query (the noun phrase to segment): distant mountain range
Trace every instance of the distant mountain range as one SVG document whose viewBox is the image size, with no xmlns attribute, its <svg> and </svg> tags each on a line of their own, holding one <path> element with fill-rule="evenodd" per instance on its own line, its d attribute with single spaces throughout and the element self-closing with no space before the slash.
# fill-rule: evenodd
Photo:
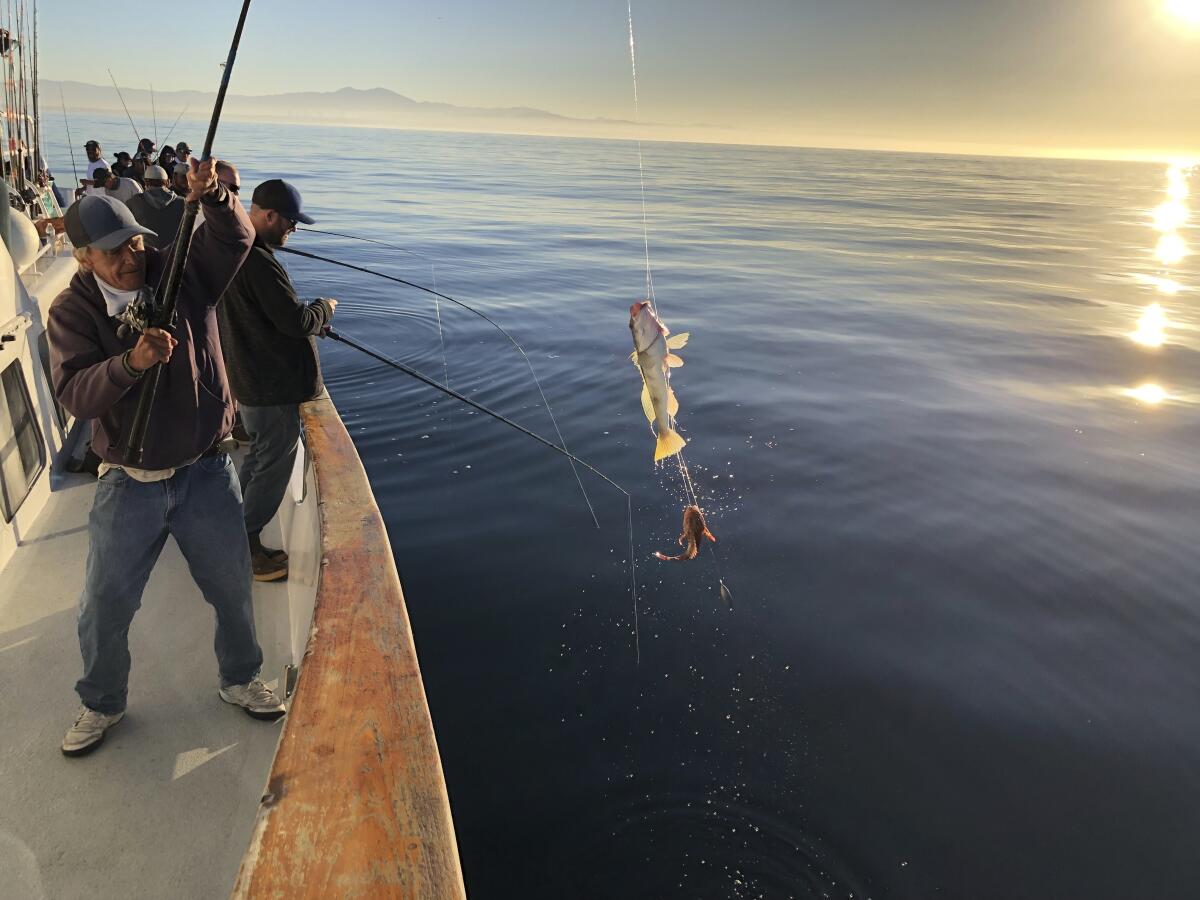
<svg viewBox="0 0 1200 900">
<path fill-rule="evenodd" d="M 604 118 L 576 118 L 528 107 L 483 108 L 415 100 L 385 88 L 359 89 L 346 87 L 330 92 L 298 92 L 270 95 L 227 95 L 223 115 L 233 119 L 274 122 L 496 132 L 512 132 L 568 136 L 625 138 L 636 137 L 680 138 L 679 130 L 671 127 Z M 58 98 L 60 87 L 67 107 L 80 112 L 113 111 L 123 113 L 121 100 L 113 86 L 42 79 L 40 85 L 44 110 Z M 215 92 L 175 91 L 153 93 L 153 108 L 159 125 L 168 127 L 186 107 L 186 118 L 208 118 L 215 100 Z M 153 110 L 150 90 L 122 86 L 121 93 L 136 121 L 149 122 Z"/>
</svg>

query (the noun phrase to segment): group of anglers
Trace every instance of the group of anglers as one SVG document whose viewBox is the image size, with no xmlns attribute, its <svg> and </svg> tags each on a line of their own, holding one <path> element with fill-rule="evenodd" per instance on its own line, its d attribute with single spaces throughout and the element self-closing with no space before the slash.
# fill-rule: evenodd
<svg viewBox="0 0 1200 900">
<path fill-rule="evenodd" d="M 88 525 L 89 547 L 77 625 L 84 670 L 75 687 L 83 705 L 61 744 L 65 756 L 92 752 L 125 714 L 130 666 L 128 631 L 148 579 L 169 534 L 174 537 L 205 600 L 215 608 L 219 697 L 263 720 L 284 715 L 284 702 L 258 678 L 264 657 L 256 637 L 251 598 L 251 581 L 286 578 L 287 553 L 262 545 L 261 534 L 285 495 L 300 437 L 299 404 L 324 392 L 315 338 L 327 329 L 338 301 L 326 298 L 302 302 L 274 254 L 300 223 L 311 223 L 295 187 L 280 179 L 267 180 L 255 188 L 248 213 L 239 201 L 240 179 L 235 167 L 175 154 L 172 176 L 186 183 L 186 201 L 198 201 L 203 219 L 192 236 L 176 299 L 174 328 L 131 328 L 129 310 L 146 301 L 171 267 L 175 232 L 150 228 L 134 202 L 138 196 L 167 189 L 153 165 L 145 170 L 145 188 L 126 202 L 94 183 L 66 211 L 62 222 L 80 269 L 48 310 L 53 389 L 61 404 L 77 418 L 92 420 L 92 449 L 99 458 L 98 483 Z M 146 373 L 157 365 L 161 369 L 138 465 L 128 465 L 127 447 Z M 237 411 L 249 436 L 249 449 L 239 473 L 227 454 Z"/>
</svg>

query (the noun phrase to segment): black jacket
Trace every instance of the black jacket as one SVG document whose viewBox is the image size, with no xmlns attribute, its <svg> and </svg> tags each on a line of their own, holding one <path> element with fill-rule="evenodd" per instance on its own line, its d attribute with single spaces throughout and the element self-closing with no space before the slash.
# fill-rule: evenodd
<svg viewBox="0 0 1200 900">
<path fill-rule="evenodd" d="M 330 321 L 333 313 L 330 303 L 323 298 L 305 304 L 297 296 L 286 272 L 265 243 L 257 238 L 249 255 L 218 305 L 220 333 L 226 368 L 234 397 L 246 406 L 267 406 L 295 404 L 315 398 L 324 390 L 315 338 Z"/>
</svg>

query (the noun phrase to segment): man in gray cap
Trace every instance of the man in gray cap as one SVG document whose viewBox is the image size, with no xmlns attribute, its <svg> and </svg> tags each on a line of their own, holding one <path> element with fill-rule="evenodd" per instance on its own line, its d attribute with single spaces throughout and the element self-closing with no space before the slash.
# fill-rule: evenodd
<svg viewBox="0 0 1200 900">
<path fill-rule="evenodd" d="M 260 532 L 273 518 L 286 492 L 300 437 L 299 404 L 318 396 L 324 391 L 315 339 L 330 322 L 338 301 L 321 297 L 307 303 L 299 299 L 286 272 L 271 250 L 284 245 L 299 222 L 311 224 L 313 220 L 302 211 L 299 191 L 283 180 L 273 179 L 260 184 L 253 192 L 250 218 L 257 235 L 251 253 L 229 287 L 219 309 L 220 332 L 227 371 L 251 445 L 240 472 L 246 533 L 249 541 L 254 578 L 263 582 L 287 577 L 287 554 L 262 546 Z"/>
<path fill-rule="evenodd" d="M 207 222 L 194 234 L 177 297 L 175 334 L 150 327 L 139 335 L 119 327 L 131 301 L 144 300 L 164 276 L 170 255 L 143 246 L 150 231 L 137 223 L 127 206 L 107 196 L 86 196 L 69 208 L 63 220 L 81 269 L 49 308 L 48 325 L 54 391 L 62 405 L 79 419 L 92 419 L 92 448 L 103 460 L 89 521 L 89 549 L 77 620 L 84 673 L 75 688 L 84 705 L 62 743 L 62 753 L 74 757 L 94 750 L 125 714 L 130 666 L 128 631 L 148 579 L 169 534 L 175 538 L 206 600 L 216 611 L 215 647 L 222 700 L 242 707 L 255 718 L 279 718 L 285 710 L 278 697 L 257 678 L 262 662 L 251 605 L 250 563 L 236 473 L 221 445 L 233 422 L 233 405 L 222 362 L 215 305 L 251 248 L 254 231 L 236 198 L 216 182 L 213 165 L 205 163 L 191 169 L 191 198 L 203 202 Z M 140 468 L 124 465 L 124 454 L 146 370 L 161 362 L 164 368 L 151 410 Z"/>
<path fill-rule="evenodd" d="M 168 174 L 164 168 L 152 165 L 145 172 L 145 191 L 132 198 L 126 203 L 139 224 L 153 232 L 154 236 L 146 235 L 145 240 L 148 245 L 160 250 L 165 250 L 173 246 L 184 211 L 185 201 L 168 189 Z"/>
</svg>

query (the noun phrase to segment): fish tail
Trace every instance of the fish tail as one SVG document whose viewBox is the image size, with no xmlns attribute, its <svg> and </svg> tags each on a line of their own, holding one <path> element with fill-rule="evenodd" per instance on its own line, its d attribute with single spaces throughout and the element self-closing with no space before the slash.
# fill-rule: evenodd
<svg viewBox="0 0 1200 900">
<path fill-rule="evenodd" d="M 713 542 L 717 541 L 716 537 L 706 528 L 703 533 L 704 537 Z"/>
<path fill-rule="evenodd" d="M 674 429 L 667 428 L 658 433 L 655 455 L 655 462 L 658 462 L 681 451 L 687 443 Z"/>
</svg>

